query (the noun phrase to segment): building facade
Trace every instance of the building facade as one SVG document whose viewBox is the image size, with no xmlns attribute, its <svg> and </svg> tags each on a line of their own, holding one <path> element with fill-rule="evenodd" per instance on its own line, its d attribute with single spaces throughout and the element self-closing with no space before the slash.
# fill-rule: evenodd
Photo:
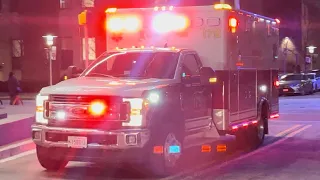
<svg viewBox="0 0 320 180">
<path fill-rule="evenodd" d="M 7 81 L 9 72 L 15 71 L 18 78 L 21 79 L 21 68 L 20 66 L 21 58 L 23 55 L 23 41 L 21 37 L 20 28 L 20 17 L 15 6 L 14 1 L 10 0 L 0 0 L 0 82 Z"/>
<path fill-rule="evenodd" d="M 311 69 L 320 69 L 320 62 L 315 55 L 313 59 L 313 63 L 305 63 L 306 56 L 308 56 L 307 47 L 311 45 L 316 46 L 320 46 L 320 38 L 317 32 L 317 28 L 319 23 L 320 16 L 319 12 L 320 8 L 320 2 L 312 0 L 298 0 L 294 1 L 290 0 L 269 0 L 263 2 L 263 13 L 267 16 L 275 17 L 279 18 L 281 22 L 280 31 L 280 46 L 281 44 L 280 53 L 283 58 L 284 62 L 282 70 L 286 72 L 293 72 L 299 70 L 303 71 L 307 71 Z"/>
</svg>

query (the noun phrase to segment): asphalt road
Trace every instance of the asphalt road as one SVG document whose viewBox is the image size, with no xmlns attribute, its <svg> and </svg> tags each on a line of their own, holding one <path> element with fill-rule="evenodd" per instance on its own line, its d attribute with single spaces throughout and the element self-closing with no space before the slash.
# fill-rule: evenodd
<svg viewBox="0 0 320 180">
<path fill-rule="evenodd" d="M 206 179 L 211 180 L 215 179 L 240 180 L 258 179 L 267 180 L 289 180 L 301 179 L 316 180 L 320 179 L 320 118 L 320 93 L 302 97 L 298 96 L 282 97 L 280 103 L 280 118 L 276 119 L 270 120 L 270 133 L 266 138 L 264 145 L 255 151 L 234 151 L 232 147 L 232 141 L 228 142 L 228 153 L 224 154 L 219 154 L 201 153 L 199 149 L 195 148 L 191 149 L 186 153 L 182 163 L 182 170 L 174 176 L 165 178 L 166 179 Z M 54 173 L 45 171 L 38 163 L 35 154 L 33 153 L 17 158 L 13 158 L 9 161 L 0 163 L 0 180 L 7 180 L 62 179 L 154 179 L 146 174 L 143 167 L 131 166 L 124 167 L 106 166 L 100 167 L 96 164 L 80 163 L 70 163 L 64 171 Z"/>
</svg>

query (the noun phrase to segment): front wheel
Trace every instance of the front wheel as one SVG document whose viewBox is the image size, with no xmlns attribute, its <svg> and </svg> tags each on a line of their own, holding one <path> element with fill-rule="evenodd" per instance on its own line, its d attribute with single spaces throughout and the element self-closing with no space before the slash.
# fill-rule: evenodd
<svg viewBox="0 0 320 180">
<path fill-rule="evenodd" d="M 38 160 L 42 167 L 49 171 L 57 171 L 66 167 L 68 163 L 68 161 L 63 159 L 59 160 L 53 159 L 49 148 L 42 147 L 37 145 L 36 148 L 37 156 Z"/>
<path fill-rule="evenodd" d="M 183 144 L 183 138 L 180 132 L 169 127 L 173 126 L 169 126 L 166 128 L 160 128 L 153 133 L 150 140 L 150 145 L 148 149 L 149 158 L 147 161 L 147 165 L 149 169 L 154 175 L 163 177 L 164 176 L 168 176 L 174 174 L 178 169 L 178 162 L 182 154 L 183 148 L 182 150 Z"/>
</svg>

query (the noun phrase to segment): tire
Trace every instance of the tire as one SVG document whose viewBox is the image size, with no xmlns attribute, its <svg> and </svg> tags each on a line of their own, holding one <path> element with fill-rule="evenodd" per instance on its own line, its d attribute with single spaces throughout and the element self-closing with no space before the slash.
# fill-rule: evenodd
<svg viewBox="0 0 320 180">
<path fill-rule="evenodd" d="M 239 130 L 235 135 L 236 135 L 236 143 L 238 148 L 241 149 L 248 150 L 255 149 L 262 145 L 262 144 L 264 141 L 267 118 L 263 118 L 263 116 L 262 115 L 260 119 L 259 117 L 257 124 L 256 125 L 250 126 L 246 129 Z"/>
<path fill-rule="evenodd" d="M 265 133 L 266 125 L 268 123 L 266 123 L 268 119 L 262 115 L 261 116 L 256 125 L 248 128 L 249 132 L 247 132 L 251 135 L 249 135 L 251 143 L 251 147 L 255 149 L 262 145 L 264 141 L 265 137 Z"/>
<path fill-rule="evenodd" d="M 305 91 L 306 90 L 302 90 L 300 94 L 300 95 L 304 96 L 306 94 Z"/>
<path fill-rule="evenodd" d="M 246 150 L 251 147 L 250 146 L 249 135 L 247 130 L 241 129 L 242 130 L 238 130 L 235 134 L 236 139 L 236 143 L 237 149 L 244 150 Z"/>
<path fill-rule="evenodd" d="M 150 142 L 147 149 L 148 158 L 147 162 L 147 166 L 151 173 L 156 176 L 163 177 L 170 176 L 178 171 L 178 162 L 182 155 L 183 149 L 183 133 L 178 130 L 180 128 L 173 128 L 173 125 L 169 125 L 165 127 L 163 126 L 154 130 L 151 135 Z M 180 151 L 177 151 L 177 153 L 169 153 L 169 146 L 176 146 L 180 147 Z M 163 146 L 163 153 L 154 153 L 154 146 Z"/>
<path fill-rule="evenodd" d="M 38 160 L 42 167 L 49 171 L 57 171 L 61 169 L 63 169 L 67 166 L 68 162 L 67 160 L 57 160 L 50 158 L 52 157 L 52 153 L 49 148 L 42 147 L 37 145 L 36 148 L 37 156 Z"/>
</svg>

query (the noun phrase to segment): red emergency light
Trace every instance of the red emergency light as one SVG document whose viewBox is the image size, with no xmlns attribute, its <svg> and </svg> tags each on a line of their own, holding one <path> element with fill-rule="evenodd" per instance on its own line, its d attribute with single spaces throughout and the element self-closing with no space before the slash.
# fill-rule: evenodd
<svg viewBox="0 0 320 180">
<path fill-rule="evenodd" d="M 137 17 L 133 16 L 122 17 L 118 17 L 114 16 L 115 17 L 111 17 L 108 21 L 107 19 L 107 29 L 111 32 L 121 32 L 125 31 L 130 32 L 135 32 L 139 31 L 142 26 L 141 24 L 141 20 Z"/>
<path fill-rule="evenodd" d="M 230 29 L 232 33 L 235 33 L 238 26 L 238 20 L 236 18 L 232 17 L 230 17 L 229 20 L 228 24 Z"/>
<path fill-rule="evenodd" d="M 180 32 L 186 29 L 189 25 L 189 19 L 186 17 L 185 16 L 172 13 L 165 12 L 163 13 L 158 14 L 153 18 L 152 23 L 153 30 L 154 30 L 159 33 L 178 32 Z"/>
<path fill-rule="evenodd" d="M 100 101 L 95 101 L 91 103 L 89 107 L 89 113 L 94 116 L 100 116 L 104 114 L 105 114 L 105 113 L 107 109 L 107 107 L 105 103 Z"/>
</svg>

